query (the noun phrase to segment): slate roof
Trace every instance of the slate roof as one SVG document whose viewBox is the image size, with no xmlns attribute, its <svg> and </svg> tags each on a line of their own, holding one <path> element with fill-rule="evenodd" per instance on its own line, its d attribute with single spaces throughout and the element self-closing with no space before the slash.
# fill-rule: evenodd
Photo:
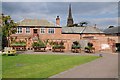
<svg viewBox="0 0 120 80">
<path fill-rule="evenodd" d="M 53 23 L 48 21 L 44 19 L 39 19 L 41 20 L 37 19 L 24 19 L 24 20 L 17 22 L 19 26 L 55 26 Z"/>
<path fill-rule="evenodd" d="M 62 33 L 105 33 L 103 32 L 97 28 L 88 26 L 89 27 L 66 27 L 62 28 Z"/>
<path fill-rule="evenodd" d="M 120 33 L 120 26 L 118 27 L 108 28 L 104 30 L 104 33 L 107 34 L 115 34 Z"/>
</svg>

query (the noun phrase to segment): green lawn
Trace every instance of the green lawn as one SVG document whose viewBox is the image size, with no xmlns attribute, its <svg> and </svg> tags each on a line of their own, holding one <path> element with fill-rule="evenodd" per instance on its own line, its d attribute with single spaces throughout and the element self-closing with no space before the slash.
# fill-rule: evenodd
<svg viewBox="0 0 120 80">
<path fill-rule="evenodd" d="M 89 62 L 98 58 L 100 57 L 94 56 L 80 56 L 76 55 L 78 56 L 64 55 L 48 55 L 32 54 L 28 54 L 30 55 L 24 54 L 20 54 L 22 55 L 12 56 L 3 56 L 2 59 L 2 77 L 5 78 L 47 78 L 51 76 L 61 72 L 67 70 L 76 66 L 82 64 Z"/>
</svg>

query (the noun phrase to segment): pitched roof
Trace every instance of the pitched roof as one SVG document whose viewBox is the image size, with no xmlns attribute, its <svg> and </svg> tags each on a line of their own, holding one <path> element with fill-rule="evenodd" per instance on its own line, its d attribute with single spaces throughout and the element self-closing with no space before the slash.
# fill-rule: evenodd
<svg viewBox="0 0 120 80">
<path fill-rule="evenodd" d="M 108 28 L 104 30 L 105 34 L 113 34 L 120 33 L 120 26 L 118 27 L 116 27 Z"/>
<path fill-rule="evenodd" d="M 19 22 L 17 22 L 19 26 L 54 26 L 54 24 L 53 23 L 48 21 L 44 19 L 39 19 L 41 20 L 35 19 L 25 19 Z"/>
<path fill-rule="evenodd" d="M 104 33 L 102 31 L 97 28 L 88 26 L 89 27 L 66 27 L 62 28 L 62 33 Z"/>
</svg>

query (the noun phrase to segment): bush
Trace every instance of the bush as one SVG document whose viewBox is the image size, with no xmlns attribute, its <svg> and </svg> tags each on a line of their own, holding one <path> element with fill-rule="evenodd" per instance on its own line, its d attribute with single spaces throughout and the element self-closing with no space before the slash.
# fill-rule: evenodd
<svg viewBox="0 0 120 80">
<path fill-rule="evenodd" d="M 80 44 L 76 41 L 74 43 L 73 41 L 72 48 L 73 49 L 80 49 L 81 48 Z"/>
<path fill-rule="evenodd" d="M 36 42 L 35 41 L 32 45 L 33 47 L 38 46 L 40 45 Z"/>
<path fill-rule="evenodd" d="M 31 45 L 34 47 L 38 47 L 43 48 L 47 46 L 40 40 L 37 42 L 35 42 Z"/>
<path fill-rule="evenodd" d="M 12 46 L 26 46 L 26 42 L 22 41 L 18 41 L 20 42 L 15 42 L 10 45 Z"/>
<path fill-rule="evenodd" d="M 88 47 L 92 48 L 93 47 L 93 43 L 88 42 L 90 43 L 86 44 L 88 45 Z"/>
<path fill-rule="evenodd" d="M 64 44 L 64 42 L 62 40 L 60 43 L 56 42 L 55 41 L 52 48 L 55 49 L 65 49 Z"/>
<path fill-rule="evenodd" d="M 66 48 L 62 45 L 55 45 L 51 48 L 56 49 L 63 49 Z"/>
<path fill-rule="evenodd" d="M 82 47 L 79 45 L 74 45 L 73 44 L 72 49 L 80 49 Z"/>
</svg>

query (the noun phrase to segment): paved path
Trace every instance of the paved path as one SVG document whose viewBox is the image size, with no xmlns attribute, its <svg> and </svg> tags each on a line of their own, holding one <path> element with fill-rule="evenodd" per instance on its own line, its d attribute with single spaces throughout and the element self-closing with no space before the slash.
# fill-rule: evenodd
<svg viewBox="0 0 120 80">
<path fill-rule="evenodd" d="M 102 58 L 100 58 L 91 62 L 78 66 L 66 71 L 60 73 L 56 75 L 49 77 L 52 78 L 118 78 L 118 54 L 116 53 L 114 54 L 110 53 L 112 54 L 108 53 L 104 53 Z"/>
<path fill-rule="evenodd" d="M 82 56 L 80 55 L 84 56 L 89 55 L 93 56 L 91 55 L 95 56 L 99 56 L 99 54 L 90 53 L 92 54 L 81 52 L 83 53 L 78 53 L 66 52 L 54 52 L 50 51 L 44 52 L 34 52 L 33 50 L 30 50 L 26 51 L 21 51 L 17 53 L 20 54 L 42 54 L 55 55 L 77 55 Z"/>
</svg>

